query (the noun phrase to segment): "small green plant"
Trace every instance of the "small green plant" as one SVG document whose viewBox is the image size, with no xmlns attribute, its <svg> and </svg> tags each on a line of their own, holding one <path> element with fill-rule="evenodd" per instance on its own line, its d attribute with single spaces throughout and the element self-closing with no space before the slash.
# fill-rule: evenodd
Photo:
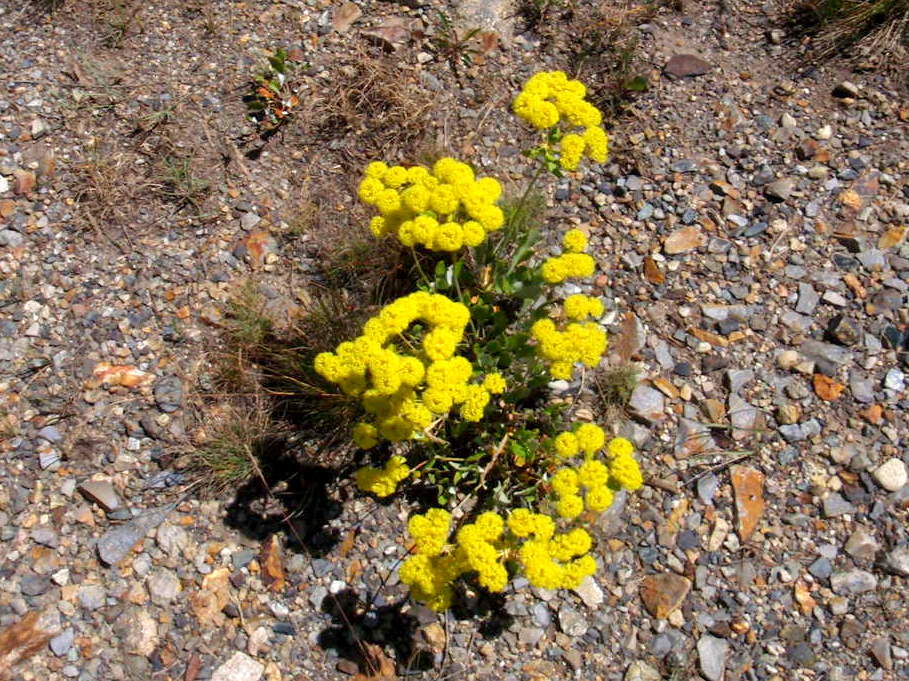
<svg viewBox="0 0 909 681">
<path fill-rule="evenodd" d="M 218 496 L 240 487 L 257 476 L 261 476 L 262 461 L 282 438 L 268 409 L 259 401 L 248 402 L 241 407 L 230 406 L 223 409 L 210 426 L 215 431 L 210 439 L 191 453 L 189 463 L 189 470 L 197 477 L 213 496 Z"/>
<path fill-rule="evenodd" d="M 450 17 L 444 12 L 440 10 L 436 12 L 437 20 L 435 24 L 435 29 L 431 37 L 431 42 L 438 57 L 448 63 L 456 79 L 460 82 L 462 68 L 471 66 L 481 50 L 477 40 L 481 32 L 480 27 L 462 31 L 455 27 Z"/>
<path fill-rule="evenodd" d="M 561 253 L 540 261 L 542 201 L 535 187 L 542 176 L 576 172 L 584 158 L 604 163 L 609 146 L 600 111 L 585 99 L 586 86 L 557 71 L 533 76 L 513 102 L 514 113 L 539 131 L 540 143 L 525 153 L 537 168 L 521 196 L 504 200 L 500 183 L 494 177 L 481 177 L 467 164 L 446 156 L 430 166 L 369 163 L 359 187 L 359 198 L 378 212 L 369 225 L 375 236 L 399 243 L 411 256 L 412 288 L 371 314 L 352 336 L 313 358 L 325 394 L 345 397 L 355 419 L 352 441 L 381 467 L 363 466 L 354 475 L 361 490 L 386 498 L 406 481 L 418 496 L 431 495 L 439 507 L 411 517 L 408 529 L 415 546 L 399 572 L 414 597 L 441 611 L 451 604 L 456 584 L 470 583 L 498 593 L 518 571 L 538 588 L 576 587 L 597 568 L 590 553 L 592 538 L 583 527 L 610 506 L 616 491 L 637 489 L 644 482 L 629 440 L 609 439 L 599 425 L 572 421 L 569 400 L 551 400 L 549 385 L 553 379 L 569 380 L 599 365 L 608 343 L 599 323 L 604 303 L 591 295 L 563 293 L 559 285 L 569 279 L 588 279 L 596 269 L 585 232 L 572 228 L 561 236 Z M 471 509 L 462 519 L 455 511 Z"/>
<path fill-rule="evenodd" d="M 177 204 L 179 208 L 190 205 L 199 210 L 202 201 L 207 196 L 211 183 L 195 174 L 191 158 L 187 156 L 168 156 L 161 158 L 162 169 L 162 193 L 165 198 Z"/>
<path fill-rule="evenodd" d="M 624 364 L 619 366 L 609 368 L 595 375 L 595 381 L 600 398 L 604 404 L 619 407 L 625 407 L 628 403 L 634 390 L 638 383 L 640 375 L 640 371 L 638 367 L 632 364 Z"/>
<path fill-rule="evenodd" d="M 295 65 L 284 48 L 278 48 L 268 59 L 268 67 L 264 72 L 254 76 L 252 84 L 254 91 L 243 98 L 249 114 L 263 133 L 272 134 L 289 120 L 296 112 L 300 103 L 299 97 L 295 94 L 291 78 Z"/>
</svg>

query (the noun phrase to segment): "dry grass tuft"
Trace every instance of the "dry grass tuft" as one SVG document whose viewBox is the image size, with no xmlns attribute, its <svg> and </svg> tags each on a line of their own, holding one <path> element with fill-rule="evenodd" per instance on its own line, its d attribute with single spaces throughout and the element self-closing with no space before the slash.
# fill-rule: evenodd
<svg viewBox="0 0 909 681">
<path fill-rule="evenodd" d="M 152 191 L 152 185 L 139 169 L 144 163 L 139 155 L 121 150 L 99 149 L 91 152 L 72 168 L 75 176 L 74 199 L 79 208 L 79 216 L 83 222 L 83 227 L 90 229 L 122 250 L 131 242 L 126 226 L 130 223 L 135 208 Z M 115 227 L 117 232 L 110 232 Z"/>
<path fill-rule="evenodd" d="M 906 49 L 909 44 L 909 0 L 807 0 L 797 5 L 796 20 L 812 38 L 812 57 L 818 61 L 849 50 L 852 56 L 875 60 L 879 64 L 893 66 L 902 65 L 907 53 Z"/>
<path fill-rule="evenodd" d="M 374 57 L 361 50 L 353 59 L 338 66 L 327 85 L 326 94 L 313 101 L 314 110 L 309 118 L 315 121 L 314 132 L 320 139 L 335 141 L 343 139 L 347 142 L 340 146 L 353 164 L 358 165 L 364 161 L 379 158 L 389 161 L 412 158 L 430 129 L 433 95 L 417 82 L 415 74 L 400 63 L 385 57 Z"/>
<path fill-rule="evenodd" d="M 567 46 L 571 71 L 589 86 L 594 103 L 609 117 L 615 117 L 625 110 L 636 94 L 648 88 L 647 74 L 650 67 L 640 57 L 639 33 L 636 26 L 652 19 L 661 7 L 675 8 L 675 4 L 669 0 L 603 0 L 592 2 L 577 1 L 568 3 L 568 26 L 562 33 L 573 38 Z"/>
<path fill-rule="evenodd" d="M 639 368 L 633 364 L 622 364 L 622 365 L 605 369 L 595 375 L 595 381 L 601 402 L 605 405 L 619 407 L 623 407 L 627 405 L 634 390 L 638 383 L 640 372 Z"/>
<path fill-rule="evenodd" d="M 205 491 L 216 497 L 236 490 L 255 477 L 262 477 L 263 461 L 271 454 L 282 449 L 287 433 L 272 417 L 270 410 L 261 400 L 255 399 L 221 407 L 217 413 L 208 412 L 212 420 L 209 427 L 214 433 L 210 439 L 189 454 L 188 472 L 196 477 Z"/>
</svg>

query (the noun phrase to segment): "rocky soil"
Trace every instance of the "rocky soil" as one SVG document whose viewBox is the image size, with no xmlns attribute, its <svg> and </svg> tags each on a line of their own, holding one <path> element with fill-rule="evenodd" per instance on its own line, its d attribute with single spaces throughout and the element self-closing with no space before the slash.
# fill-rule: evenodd
<svg viewBox="0 0 909 681">
<path fill-rule="evenodd" d="M 909 484 L 909 392 L 909 248 L 905 236 L 909 207 L 909 102 L 901 85 L 876 72 L 852 73 L 839 62 L 799 71 L 781 5 L 694 1 L 634 25 L 651 85 L 612 126 L 612 159 L 549 187 L 552 227 L 576 223 L 589 231 L 600 266 L 595 286 L 644 373 L 620 428 L 638 444 L 650 485 L 610 510 L 598 531 L 599 574 L 575 593 L 531 590 L 519 581 L 502 598 L 474 597 L 441 617 L 409 602 L 397 576 L 406 503 L 376 504 L 322 470 L 293 471 L 265 496 L 257 482 L 220 500 L 198 495 L 181 465 L 187 451 L 205 438 L 225 303 L 250 280 L 274 312 L 292 312 L 317 284 L 326 235 L 356 230 L 365 218 L 353 191 L 361 162 L 385 153 L 411 159 L 425 145 L 442 146 L 517 187 L 527 169 L 517 152 L 530 138 L 507 114 L 508 101 L 531 72 L 566 66 L 566 53 L 497 3 L 462 2 L 457 26 L 485 28 L 502 39 L 455 72 L 444 55 L 436 4 L 326 1 L 105 3 L 82 0 L 46 13 L 38 3 L 0 2 L 0 476 L 0 675 L 23 681 L 153 679 L 236 681 L 406 677 L 531 681 L 542 679 L 875 680 L 909 678 Z M 267 50 L 290 50 L 300 111 L 267 140 L 258 136 L 242 102 Z M 360 79 L 367 64 L 383 63 L 397 86 L 379 96 Z M 372 98 L 351 105 L 336 84 L 357 85 Z M 298 229 L 303 211 L 314 205 L 323 231 Z M 340 122 L 325 115 L 345 102 L 354 112 Z M 412 103 L 406 117 L 389 103 L 397 93 Z M 546 29 L 561 30 L 557 12 Z"/>
</svg>

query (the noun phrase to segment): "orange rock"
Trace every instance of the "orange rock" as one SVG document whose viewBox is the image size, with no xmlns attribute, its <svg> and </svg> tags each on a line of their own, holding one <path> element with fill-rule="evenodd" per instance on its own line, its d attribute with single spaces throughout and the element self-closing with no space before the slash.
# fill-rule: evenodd
<svg viewBox="0 0 909 681">
<path fill-rule="evenodd" d="M 95 385 L 86 387 L 94 387 L 98 385 L 115 386 L 122 386 L 128 388 L 134 388 L 151 383 L 154 379 L 154 375 L 129 365 L 115 365 L 105 362 L 100 362 L 93 370 Z"/>
<path fill-rule="evenodd" d="M 658 574 L 645 577 L 641 582 L 639 591 L 645 608 L 655 617 L 663 620 L 680 607 L 691 589 L 691 582 L 687 578 L 672 574 Z"/>
<path fill-rule="evenodd" d="M 708 343 L 711 345 L 721 347 L 728 347 L 729 341 L 724 337 L 712 332 L 695 327 L 691 327 L 688 332 L 700 340 Z"/>
<path fill-rule="evenodd" d="M 662 285 L 665 281 L 665 275 L 654 259 L 648 256 L 644 260 L 644 275 L 648 282 L 654 285 Z"/>
<path fill-rule="evenodd" d="M 892 227 L 882 234 L 878 242 L 878 249 L 888 249 L 900 244 L 904 239 L 906 232 L 906 226 L 898 226 L 896 227 Z"/>
<path fill-rule="evenodd" d="M 4 200 L 0 202 L 0 217 L 4 218 L 4 219 L 9 217 L 15 212 L 16 208 L 16 203 L 11 200 Z"/>
<path fill-rule="evenodd" d="M 860 415 L 873 425 L 879 425 L 883 420 L 883 407 L 879 404 L 872 404 L 860 412 Z"/>
<path fill-rule="evenodd" d="M 673 231 L 666 239 L 664 243 L 664 249 L 665 253 L 672 255 L 686 252 L 702 246 L 706 243 L 706 239 L 704 235 L 697 226 L 692 225 Z"/>
<path fill-rule="evenodd" d="M 46 647 L 50 639 L 59 632 L 59 624 L 55 624 L 50 610 L 44 613 L 33 611 L 29 612 L 23 617 L 0 631 L 0 668 L 4 673 L 11 672 L 13 668 L 34 655 Z"/>
<path fill-rule="evenodd" d="M 839 194 L 838 199 L 843 205 L 849 207 L 855 211 L 859 211 L 863 205 L 863 201 L 857 192 L 851 189 L 847 189 Z"/>
<path fill-rule="evenodd" d="M 17 195 L 26 195 L 32 192 L 36 183 L 36 175 L 31 171 L 20 169 L 14 170 L 14 193 Z"/>
<path fill-rule="evenodd" d="M 799 581 L 794 584 L 794 597 L 803 615 L 810 615 L 813 611 L 817 604 L 810 594 L 810 592 L 803 582 Z"/>
<path fill-rule="evenodd" d="M 855 275 L 851 273 L 847 273 L 843 278 L 844 281 L 858 298 L 863 299 L 867 294 L 866 290 Z"/>
<path fill-rule="evenodd" d="M 224 616 L 221 611 L 228 604 L 230 597 L 229 577 L 230 573 L 229 569 L 222 567 L 206 575 L 202 583 L 202 588 L 190 597 L 190 605 L 195 615 L 203 625 L 219 626 L 224 621 Z"/>
<path fill-rule="evenodd" d="M 656 377 L 651 379 L 651 383 L 664 394 L 673 399 L 678 399 L 679 395 L 679 391 L 668 379 L 661 377 Z"/>
<path fill-rule="evenodd" d="M 737 522 L 737 531 L 742 542 L 746 542 L 750 538 L 757 526 L 764 512 L 765 504 L 763 493 L 763 487 L 765 476 L 758 470 L 748 467 L 739 465 L 731 468 L 731 478 L 735 499 Z"/>
<path fill-rule="evenodd" d="M 816 373 L 813 377 L 813 384 L 815 392 L 822 400 L 831 401 L 838 399 L 845 389 L 845 385 L 842 384 L 833 379 L 822 374 Z"/>
<path fill-rule="evenodd" d="M 263 578 L 272 591 L 282 591 L 285 586 L 285 573 L 282 560 L 280 543 L 277 535 L 272 535 L 264 544 L 259 555 L 259 559 L 263 568 Z"/>
</svg>

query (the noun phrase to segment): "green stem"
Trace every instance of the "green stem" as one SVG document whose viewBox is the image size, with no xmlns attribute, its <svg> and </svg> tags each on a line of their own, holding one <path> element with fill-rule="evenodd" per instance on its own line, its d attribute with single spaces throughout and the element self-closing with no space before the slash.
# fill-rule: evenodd
<svg viewBox="0 0 909 681">
<path fill-rule="evenodd" d="M 412 246 L 410 249 L 414 263 L 423 281 L 430 289 L 434 289 L 434 284 L 428 277 L 422 268 L 419 259 L 418 255 L 415 249 Z"/>
<path fill-rule="evenodd" d="M 535 172 L 532 176 L 520 199 L 515 207 L 513 214 L 517 215 L 521 212 L 537 182 L 545 170 L 544 164 L 541 160 Z M 511 220 L 507 228 L 507 234 L 500 238 L 493 249 L 493 255 L 495 259 L 499 254 L 499 250 L 505 242 L 513 243 L 516 235 L 513 233 L 515 220 Z"/>
</svg>

